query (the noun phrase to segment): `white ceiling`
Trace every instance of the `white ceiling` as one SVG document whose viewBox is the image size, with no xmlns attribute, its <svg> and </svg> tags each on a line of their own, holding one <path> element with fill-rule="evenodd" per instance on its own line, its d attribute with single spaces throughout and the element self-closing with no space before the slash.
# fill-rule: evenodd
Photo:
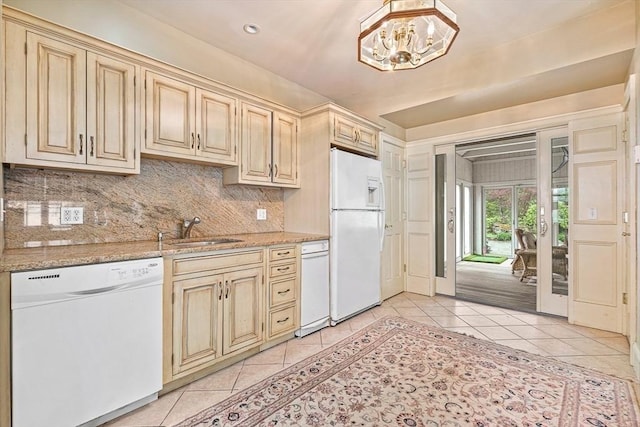
<svg viewBox="0 0 640 427">
<path fill-rule="evenodd" d="M 383 4 L 381 0 L 121 0 L 120 1 L 182 31 L 295 82 L 355 111 L 370 117 L 381 116 L 405 128 L 409 128 L 462 116 L 568 94 L 624 82 L 635 43 L 634 16 L 635 0 L 443 0 L 457 15 L 461 31 L 447 55 L 418 69 L 383 73 L 357 61 L 358 22 Z M 243 33 L 242 26 L 247 23 L 259 24 L 262 32 L 253 36 Z M 605 16 L 600 23 L 598 10 Z"/>
</svg>

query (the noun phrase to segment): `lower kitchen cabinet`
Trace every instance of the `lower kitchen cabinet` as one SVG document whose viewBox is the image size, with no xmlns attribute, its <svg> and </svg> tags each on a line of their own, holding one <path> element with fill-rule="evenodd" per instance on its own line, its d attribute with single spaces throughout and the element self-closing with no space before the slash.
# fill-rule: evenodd
<svg viewBox="0 0 640 427">
<path fill-rule="evenodd" d="M 267 295 L 267 308 L 268 312 L 267 327 L 267 339 L 272 339 L 291 334 L 299 327 L 299 293 L 300 279 L 299 268 L 300 256 L 299 245 L 287 245 L 269 248 L 269 259 Z"/>
<path fill-rule="evenodd" d="M 171 290 L 171 331 L 167 334 L 167 316 L 165 316 L 165 338 L 173 341 L 171 346 L 165 345 L 165 359 L 170 359 L 170 364 L 165 361 L 164 383 L 168 382 L 207 367 L 226 357 L 263 344 L 264 316 L 264 249 L 248 251 L 180 257 L 176 257 L 169 263 L 171 271 L 165 283 Z"/>
</svg>

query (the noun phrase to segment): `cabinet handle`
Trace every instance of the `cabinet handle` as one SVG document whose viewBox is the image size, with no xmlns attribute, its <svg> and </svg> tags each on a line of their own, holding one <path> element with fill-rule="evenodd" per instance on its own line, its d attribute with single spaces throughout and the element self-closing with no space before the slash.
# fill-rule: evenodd
<svg viewBox="0 0 640 427">
<path fill-rule="evenodd" d="M 290 267 L 288 266 L 285 267 L 277 268 L 278 269 L 276 270 L 280 272 L 289 270 Z"/>
<path fill-rule="evenodd" d="M 225 299 L 228 299 L 229 293 L 229 288 L 228 281 L 225 281 L 225 289 L 226 287 L 225 294 Z"/>
<path fill-rule="evenodd" d="M 83 153 L 83 136 L 81 133 L 79 136 L 79 154 L 82 155 Z"/>
<path fill-rule="evenodd" d="M 191 134 L 191 148 L 194 148 L 195 136 L 193 132 Z"/>
<path fill-rule="evenodd" d="M 287 294 L 290 290 L 291 289 L 288 289 L 284 291 L 280 291 L 276 292 L 280 295 L 284 295 Z"/>
<path fill-rule="evenodd" d="M 93 156 L 94 154 L 94 137 L 92 136 L 90 136 L 90 156 Z"/>
<path fill-rule="evenodd" d="M 200 138 L 200 134 L 197 134 L 197 148 L 199 151 L 201 147 Z"/>
<path fill-rule="evenodd" d="M 360 137 L 359 135 L 359 131 L 357 130 L 354 131 L 355 135 L 355 141 L 356 143 L 359 142 Z"/>
<path fill-rule="evenodd" d="M 274 177 L 277 177 L 278 175 L 278 169 L 277 165 L 278 164 L 274 165 L 274 168 L 275 172 Z"/>
<path fill-rule="evenodd" d="M 289 320 L 289 316 L 284 319 L 278 320 L 275 322 L 279 323 L 283 323 Z"/>
<path fill-rule="evenodd" d="M 287 250 L 286 252 L 278 252 L 277 255 L 280 256 L 289 255 L 290 253 L 291 252 Z"/>
<path fill-rule="evenodd" d="M 269 162 L 268 166 L 268 170 L 269 170 L 268 174 L 271 178 L 272 174 L 272 166 Z"/>
<path fill-rule="evenodd" d="M 218 300 L 222 300 L 223 291 L 223 287 L 222 282 L 220 282 L 218 283 L 219 289 L 219 293 Z"/>
</svg>

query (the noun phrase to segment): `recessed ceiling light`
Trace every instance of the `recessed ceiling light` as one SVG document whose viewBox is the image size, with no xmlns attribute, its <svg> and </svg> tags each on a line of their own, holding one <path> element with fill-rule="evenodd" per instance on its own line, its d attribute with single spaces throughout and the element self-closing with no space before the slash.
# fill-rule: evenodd
<svg viewBox="0 0 640 427">
<path fill-rule="evenodd" d="M 254 24 L 245 24 L 243 27 L 243 29 L 246 33 L 251 34 L 257 34 L 260 32 L 260 28 L 258 25 Z"/>
</svg>

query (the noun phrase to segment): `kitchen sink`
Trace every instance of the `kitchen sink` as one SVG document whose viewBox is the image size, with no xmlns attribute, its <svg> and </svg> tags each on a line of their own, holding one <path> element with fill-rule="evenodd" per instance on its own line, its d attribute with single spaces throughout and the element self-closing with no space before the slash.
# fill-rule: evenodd
<svg viewBox="0 0 640 427">
<path fill-rule="evenodd" d="M 184 247 L 192 247 L 211 246 L 228 243 L 243 242 L 239 239 L 227 238 L 220 238 L 218 239 L 205 240 L 197 241 L 188 241 L 176 242 L 168 243 L 169 246 Z"/>
</svg>

